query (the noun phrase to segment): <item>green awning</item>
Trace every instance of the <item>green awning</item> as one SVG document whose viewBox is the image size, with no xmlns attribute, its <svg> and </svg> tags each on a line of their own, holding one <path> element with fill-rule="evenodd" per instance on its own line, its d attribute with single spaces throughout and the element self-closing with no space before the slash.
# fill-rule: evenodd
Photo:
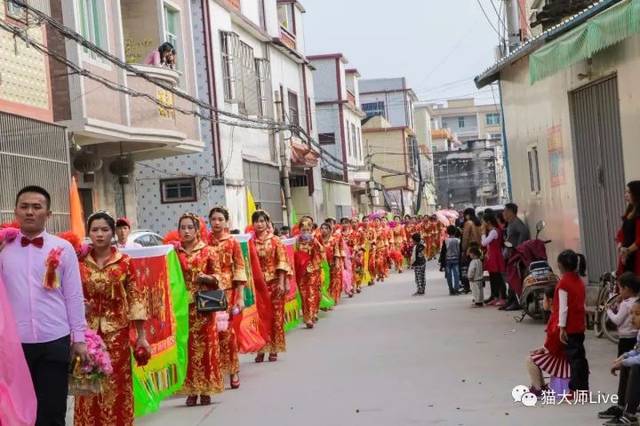
<svg viewBox="0 0 640 426">
<path fill-rule="evenodd" d="M 576 63 L 591 57 L 596 53 L 629 37 L 640 32 L 640 0 L 625 0 L 610 8 L 557 39 L 547 44 L 542 48 L 530 55 L 529 62 L 530 83 L 532 84 Z"/>
</svg>

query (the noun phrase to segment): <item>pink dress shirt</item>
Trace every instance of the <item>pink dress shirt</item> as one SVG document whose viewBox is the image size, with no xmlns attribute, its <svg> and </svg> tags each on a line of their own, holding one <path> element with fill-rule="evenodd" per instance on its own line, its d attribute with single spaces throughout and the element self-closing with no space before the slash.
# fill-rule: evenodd
<svg viewBox="0 0 640 426">
<path fill-rule="evenodd" d="M 59 339 L 70 334 L 73 342 L 84 342 L 86 328 L 85 307 L 78 261 L 75 251 L 70 243 L 45 231 L 40 235 L 44 240 L 43 248 L 38 248 L 33 245 L 22 247 L 21 242 L 23 236 L 20 232 L 15 240 L 7 244 L 0 253 L 0 273 L 5 286 L 8 299 L 13 308 L 19 336 L 22 343 L 45 343 Z M 44 277 L 46 269 L 46 261 L 50 251 L 59 247 L 63 249 L 57 272 L 61 287 L 52 290 L 44 289 Z"/>
</svg>

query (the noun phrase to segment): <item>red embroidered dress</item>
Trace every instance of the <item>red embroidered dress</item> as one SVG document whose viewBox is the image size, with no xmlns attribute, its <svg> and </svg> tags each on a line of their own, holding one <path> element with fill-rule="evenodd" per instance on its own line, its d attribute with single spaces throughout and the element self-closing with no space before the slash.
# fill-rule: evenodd
<svg viewBox="0 0 640 426">
<path fill-rule="evenodd" d="M 75 403 L 74 424 L 78 426 L 124 426 L 133 425 L 134 416 L 131 369 L 131 353 L 129 335 L 130 326 L 132 321 L 147 319 L 146 304 L 143 294 L 137 286 L 136 274 L 129 257 L 113 248 L 111 257 L 103 267 L 98 266 L 91 253 L 79 264 L 85 300 L 88 327 L 96 331 L 102 338 L 106 345 L 113 367 L 113 373 L 104 380 L 103 392 L 97 395 L 76 397 Z"/>
<path fill-rule="evenodd" d="M 237 288 L 247 282 L 247 277 L 244 260 L 239 242 L 229 234 L 225 233 L 219 240 L 212 233 L 209 242 L 215 253 L 213 265 L 214 267 L 214 275 L 218 280 L 218 284 L 219 288 L 224 290 L 228 301 L 228 312 L 230 315 L 238 297 L 242 297 L 243 295 L 238 294 Z M 234 375 L 239 373 L 239 368 L 238 347 L 236 335 L 233 327 L 229 327 L 225 332 L 219 332 L 220 354 L 220 361 L 222 373 L 227 374 Z"/>
<path fill-rule="evenodd" d="M 214 265 L 216 261 L 214 249 L 199 241 L 189 254 L 181 247 L 177 249 L 180 260 L 187 289 L 190 295 L 189 316 L 189 332 L 187 376 L 181 392 L 186 395 L 208 395 L 222 392 L 224 388 L 220 362 L 220 347 L 214 314 L 204 314 L 198 313 L 195 304 L 195 294 L 199 291 L 207 290 L 212 288 L 197 283 L 196 278 L 200 272 L 212 276 L 215 271 Z"/>
<path fill-rule="evenodd" d="M 264 353 L 278 353 L 286 351 L 286 343 L 284 329 L 285 322 L 284 309 L 285 295 L 278 292 L 278 271 L 289 273 L 291 269 L 287 257 L 284 246 L 280 239 L 269 233 L 265 233 L 260 237 L 255 237 L 255 245 L 263 275 L 271 296 L 271 300 L 273 309 L 273 323 L 270 335 L 270 342 L 259 352 Z"/>
<path fill-rule="evenodd" d="M 325 255 L 330 268 L 330 282 L 329 293 L 336 305 L 339 303 L 343 287 L 343 263 L 344 253 L 341 247 L 341 239 L 335 234 L 321 241 L 325 251 Z"/>
<path fill-rule="evenodd" d="M 302 302 L 303 320 L 306 324 L 312 323 L 317 319 L 319 308 L 321 293 L 321 264 L 324 258 L 324 249 L 321 243 L 317 239 L 313 238 L 308 241 L 298 240 L 295 253 L 295 271 Z"/>
</svg>

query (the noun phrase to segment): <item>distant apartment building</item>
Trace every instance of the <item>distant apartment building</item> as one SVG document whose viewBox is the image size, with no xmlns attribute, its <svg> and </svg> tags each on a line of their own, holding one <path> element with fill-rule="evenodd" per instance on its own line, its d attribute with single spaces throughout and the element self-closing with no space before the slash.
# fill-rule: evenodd
<svg viewBox="0 0 640 426">
<path fill-rule="evenodd" d="M 367 117 L 379 115 L 383 116 L 392 126 L 396 127 L 403 126 L 411 129 L 415 129 L 414 105 L 419 100 L 413 90 L 407 86 L 406 78 L 401 77 L 399 78 L 367 79 L 360 80 L 360 99 L 361 107 Z"/>
<path fill-rule="evenodd" d="M 432 112 L 429 105 L 421 105 L 417 104 L 414 111 L 415 119 L 415 128 L 417 143 L 418 159 L 418 188 L 416 200 L 416 209 L 419 214 L 429 214 L 436 210 L 437 204 L 437 191 L 434 167 L 434 142 L 431 116 Z"/>
<path fill-rule="evenodd" d="M 348 60 L 342 53 L 311 56 L 309 58 L 314 69 L 313 74 L 314 80 L 317 124 L 319 141 L 322 146 L 333 158 L 325 157 L 322 161 L 323 192 L 327 216 L 350 217 L 354 214 L 366 212 L 369 204 L 367 196 L 367 184 L 372 174 L 364 168 L 366 154 L 363 144 L 361 122 L 365 115 L 360 108 L 359 87 L 359 74 L 357 70 L 347 68 Z"/>
<path fill-rule="evenodd" d="M 447 101 L 446 105 L 431 105 L 433 129 L 437 129 L 439 143 L 434 146 L 434 167 L 437 186 L 438 204 L 443 208 L 453 208 L 460 209 L 471 206 L 502 204 L 508 197 L 502 138 L 501 113 L 498 105 L 476 105 L 474 99 L 454 99 Z"/>
<path fill-rule="evenodd" d="M 20 36 L 49 49 L 55 36 L 54 30 L 37 21 L 33 14 L 7 0 L 0 0 L 0 22 L 11 28 L 12 32 L 0 28 L 0 180 L 3 186 L 0 198 L 0 223 L 14 220 L 15 194 L 25 185 L 40 185 L 51 193 L 53 215 L 47 226 L 50 231 L 61 231 L 69 228 L 69 190 L 70 184 L 69 161 L 69 145 L 65 128 L 54 124 L 54 99 L 52 91 L 52 78 L 55 74 L 53 66 L 54 60 L 27 44 Z M 33 0 L 28 4 L 49 16 L 51 10 L 48 0 Z"/>
<path fill-rule="evenodd" d="M 306 214 L 318 217 L 323 206 L 321 177 L 317 149 L 310 145 L 310 139 L 317 140 L 311 71 L 304 53 L 304 8 L 299 2 L 290 0 L 191 0 L 185 11 L 190 13 L 196 57 L 194 68 L 198 76 L 198 94 L 200 98 L 221 111 L 255 121 L 248 122 L 219 113 L 213 113 L 214 122 L 202 119 L 200 130 L 204 144 L 204 153 L 149 161 L 139 171 L 139 219 L 144 226 L 163 232 L 173 228 L 177 217 L 186 210 L 205 215 L 212 206 L 224 205 L 229 208 L 232 228 L 244 229 L 250 220 L 247 216 L 247 195 L 251 195 L 257 207 L 268 211 L 276 227 L 288 223 L 293 210 L 300 216 Z M 299 127 L 302 131 L 278 131 L 258 126 L 255 120 Z"/>
</svg>

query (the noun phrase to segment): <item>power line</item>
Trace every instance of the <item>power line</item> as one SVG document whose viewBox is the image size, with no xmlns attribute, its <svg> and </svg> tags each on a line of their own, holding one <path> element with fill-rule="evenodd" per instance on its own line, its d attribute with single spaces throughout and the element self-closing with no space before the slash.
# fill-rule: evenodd
<svg viewBox="0 0 640 426">
<path fill-rule="evenodd" d="M 484 8 L 484 7 L 480 1 L 481 0 L 476 0 L 476 1 L 480 8 L 487 21 L 490 26 L 498 36 L 499 37 L 501 37 L 501 35 L 499 31 L 492 22 Z"/>
<path fill-rule="evenodd" d="M 13 3 L 36 15 L 40 21 L 47 22 L 63 36 L 74 41 L 120 68 L 125 70 L 177 96 L 214 113 L 223 115 L 240 120 L 261 124 L 267 124 L 274 125 L 275 121 L 268 119 L 256 119 L 218 109 L 165 83 L 157 81 L 152 77 L 104 50 L 70 28 L 65 26 L 45 13 L 28 4 L 23 0 L 12 0 Z"/>
</svg>

